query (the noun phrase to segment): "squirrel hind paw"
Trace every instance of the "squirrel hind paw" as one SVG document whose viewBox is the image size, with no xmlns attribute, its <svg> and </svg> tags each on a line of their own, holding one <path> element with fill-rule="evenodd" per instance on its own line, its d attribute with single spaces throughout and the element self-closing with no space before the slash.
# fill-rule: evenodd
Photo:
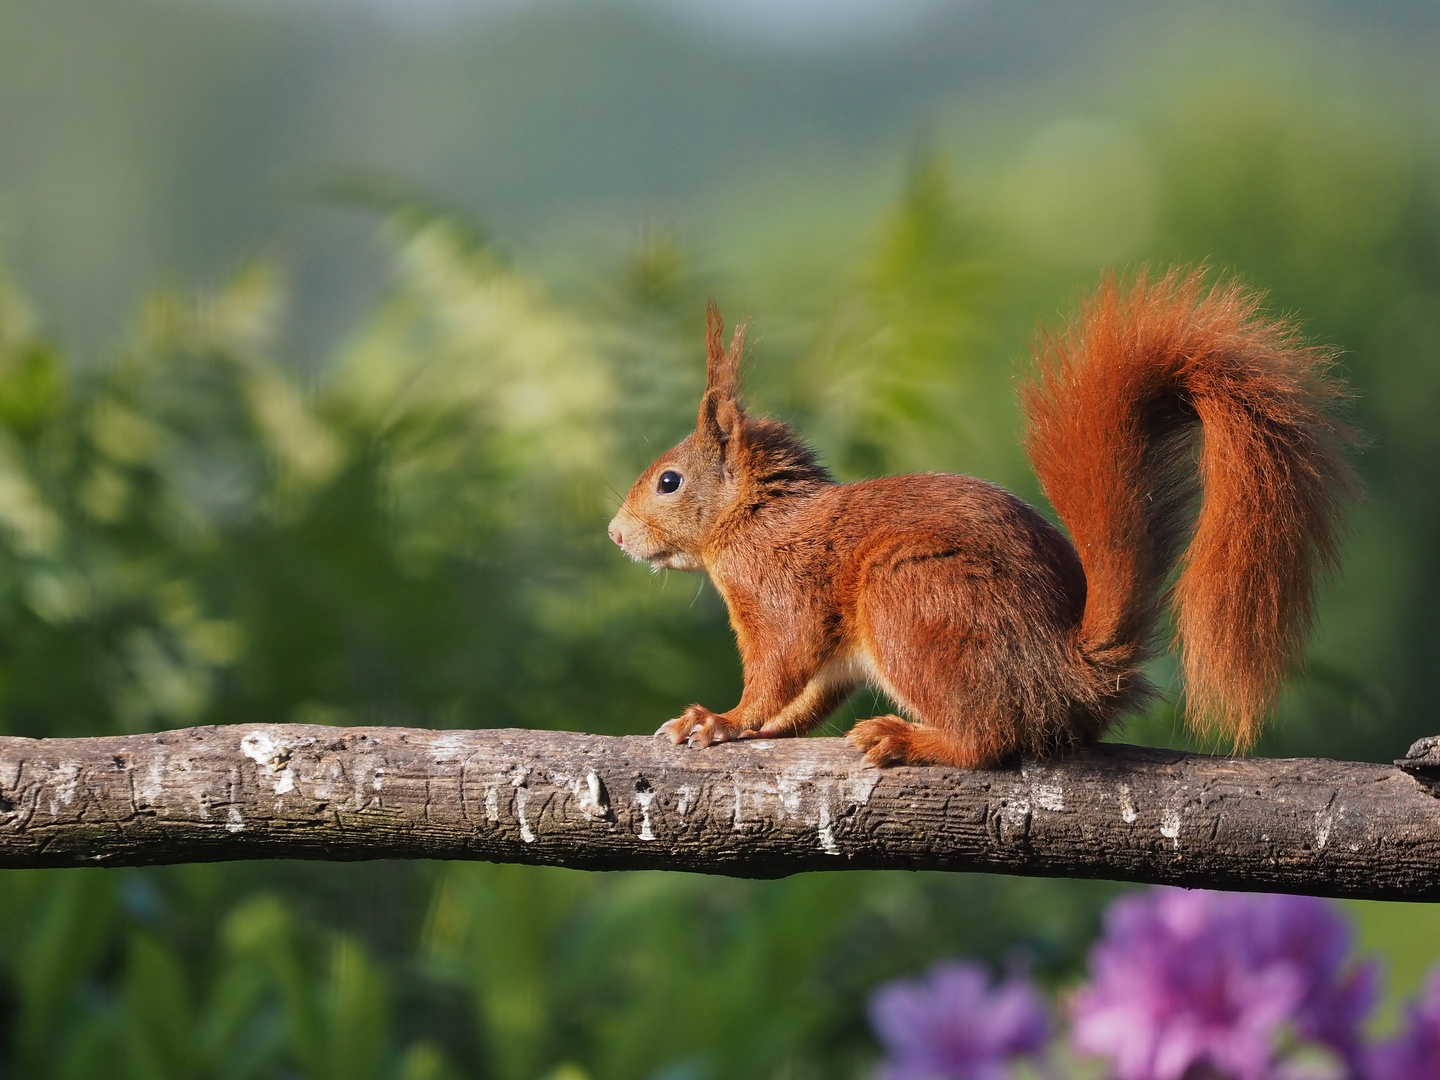
<svg viewBox="0 0 1440 1080">
<path fill-rule="evenodd" d="M 867 764 L 878 767 L 915 763 L 910 756 L 910 747 L 913 733 L 917 730 L 916 726 L 896 715 L 886 715 L 858 721 L 847 735 L 846 740 L 853 746 L 864 753 Z"/>
<path fill-rule="evenodd" d="M 847 736 L 848 743 L 865 753 L 867 764 L 880 767 L 892 765 L 948 765 L 968 769 L 992 768 L 1000 764 L 1007 754 L 1005 748 L 983 746 L 973 739 L 956 736 L 942 729 L 909 722 L 902 717 L 892 714 L 858 721 Z"/>
</svg>

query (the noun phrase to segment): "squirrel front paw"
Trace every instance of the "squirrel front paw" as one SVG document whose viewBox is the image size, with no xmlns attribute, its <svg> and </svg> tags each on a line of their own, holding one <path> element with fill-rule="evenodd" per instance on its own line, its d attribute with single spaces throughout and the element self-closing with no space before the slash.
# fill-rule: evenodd
<svg viewBox="0 0 1440 1080">
<path fill-rule="evenodd" d="M 695 704 L 688 707 L 681 716 L 662 725 L 655 733 L 656 738 L 668 738 L 675 746 L 687 742 L 694 748 L 704 748 L 718 742 L 728 741 L 742 737 L 745 733 L 743 729 L 728 722 L 723 715 L 715 713 L 701 705 Z"/>
</svg>

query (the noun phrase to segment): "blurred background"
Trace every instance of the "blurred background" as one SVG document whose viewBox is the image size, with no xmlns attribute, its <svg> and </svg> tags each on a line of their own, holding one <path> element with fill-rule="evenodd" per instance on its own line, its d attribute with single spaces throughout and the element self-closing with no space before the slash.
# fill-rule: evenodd
<svg viewBox="0 0 1440 1080">
<path fill-rule="evenodd" d="M 648 732 L 693 700 L 724 708 L 739 694 L 739 663 L 715 592 L 691 574 L 651 575 L 613 551 L 603 527 L 636 471 L 694 422 L 706 298 L 755 323 L 748 395 L 756 410 L 792 419 L 845 479 L 899 470 L 968 471 L 1040 498 L 1020 450 L 1014 388 L 1039 327 L 1056 326 L 1103 269 L 1204 262 L 1255 283 L 1318 340 L 1339 345 L 1369 443 L 1342 576 L 1325 586 L 1317 638 L 1261 752 L 1389 760 L 1440 727 L 1430 683 L 1440 650 L 1440 12 L 1434 0 L 1226 3 L 826 0 L 0 0 L 0 732 L 78 735 L 257 720 Z M 248 864 L 0 875 L 0 1076 L 582 1080 L 862 1077 L 876 1060 L 863 1003 L 876 983 L 956 955 L 1026 966 L 1055 988 L 1073 980 L 1116 885 L 930 874 L 829 874 L 772 882 L 440 864 Z M 1426 906 L 1350 904 L 1363 946 L 1386 957 L 1391 1011 L 1440 952 L 1440 919 Z M 1191 746 L 1169 703 L 1116 733 L 1132 741 Z M 824 733 L 885 706 L 864 693 Z"/>
</svg>

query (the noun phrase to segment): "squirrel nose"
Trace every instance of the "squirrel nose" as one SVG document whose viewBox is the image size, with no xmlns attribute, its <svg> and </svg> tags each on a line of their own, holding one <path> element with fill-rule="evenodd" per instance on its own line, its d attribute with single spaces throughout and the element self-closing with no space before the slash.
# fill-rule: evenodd
<svg viewBox="0 0 1440 1080">
<path fill-rule="evenodd" d="M 614 543 L 623 547 L 623 534 L 621 530 L 613 521 L 608 528 L 608 534 Z"/>
</svg>

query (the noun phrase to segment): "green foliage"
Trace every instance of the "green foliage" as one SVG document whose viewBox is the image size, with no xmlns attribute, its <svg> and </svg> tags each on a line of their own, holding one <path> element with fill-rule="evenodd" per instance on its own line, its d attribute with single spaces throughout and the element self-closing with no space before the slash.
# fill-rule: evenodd
<svg viewBox="0 0 1440 1080">
<path fill-rule="evenodd" d="M 995 369 L 982 367 L 977 350 L 985 329 L 984 304 L 996 273 L 987 260 L 977 224 L 962 214 L 948 164 L 931 150 L 916 158 L 900 203 L 884 226 L 879 250 L 813 362 L 812 378 L 827 408 L 821 422 L 837 435 L 837 466 L 851 476 L 963 466 L 980 470 L 988 445 L 1005 442 L 975 398 L 993 395 Z"/>
</svg>

